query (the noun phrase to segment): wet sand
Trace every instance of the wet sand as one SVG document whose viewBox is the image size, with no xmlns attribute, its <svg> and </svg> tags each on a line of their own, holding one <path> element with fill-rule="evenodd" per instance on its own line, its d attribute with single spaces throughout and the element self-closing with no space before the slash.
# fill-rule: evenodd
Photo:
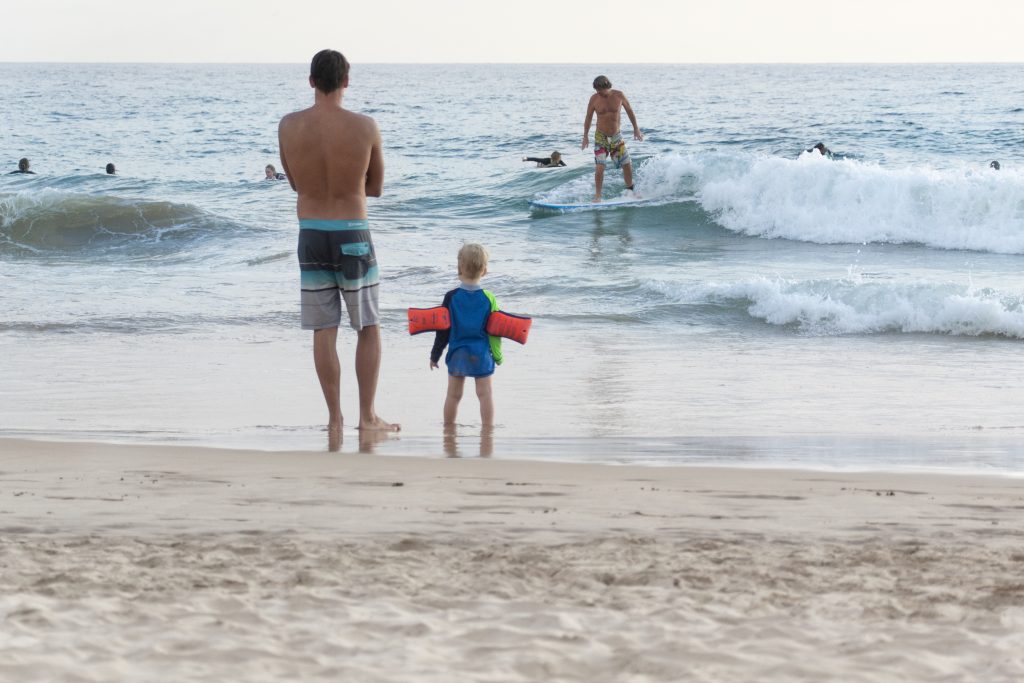
<svg viewBox="0 0 1024 683">
<path fill-rule="evenodd" d="M 1007 681 L 1024 679 L 1024 487 L 1019 479 L 971 476 L 713 468 L 653 468 L 519 461 L 339 455 L 0 440 L 0 680 L 676 681 Z"/>
</svg>

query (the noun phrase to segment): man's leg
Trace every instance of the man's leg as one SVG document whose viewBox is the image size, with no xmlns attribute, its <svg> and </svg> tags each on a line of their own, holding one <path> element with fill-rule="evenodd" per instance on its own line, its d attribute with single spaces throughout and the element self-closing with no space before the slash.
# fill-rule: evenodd
<svg viewBox="0 0 1024 683">
<path fill-rule="evenodd" d="M 376 415 L 374 405 L 381 358 L 381 347 L 379 329 L 378 325 L 370 325 L 359 330 L 355 357 L 356 375 L 358 386 L 360 409 L 359 429 L 397 431 L 401 428 L 399 424 L 387 423 Z"/>
<path fill-rule="evenodd" d="M 604 170 L 604 166 L 600 164 L 595 164 L 595 193 L 594 202 L 600 202 L 602 197 L 602 193 Z"/>
<path fill-rule="evenodd" d="M 457 414 L 458 406 L 463 394 L 465 379 L 464 377 L 457 377 L 449 375 L 449 380 L 443 415 L 445 425 L 450 426 L 454 425 Z"/>
<path fill-rule="evenodd" d="M 328 430 L 340 432 L 343 421 L 340 403 L 340 365 L 336 349 L 337 327 L 314 330 L 313 345 L 314 362 L 317 374 L 329 412 Z"/>
<path fill-rule="evenodd" d="M 632 166 L 631 162 L 623 165 L 623 173 L 625 185 L 627 189 L 633 189 Z"/>
</svg>

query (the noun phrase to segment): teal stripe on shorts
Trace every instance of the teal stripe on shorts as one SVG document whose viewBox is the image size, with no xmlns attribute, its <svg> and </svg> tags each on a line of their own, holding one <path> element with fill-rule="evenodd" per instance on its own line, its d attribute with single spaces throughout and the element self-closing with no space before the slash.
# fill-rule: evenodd
<svg viewBox="0 0 1024 683">
<path fill-rule="evenodd" d="M 362 230 L 368 230 L 368 219 L 300 219 L 300 229 L 309 229 L 327 231 Z"/>
</svg>

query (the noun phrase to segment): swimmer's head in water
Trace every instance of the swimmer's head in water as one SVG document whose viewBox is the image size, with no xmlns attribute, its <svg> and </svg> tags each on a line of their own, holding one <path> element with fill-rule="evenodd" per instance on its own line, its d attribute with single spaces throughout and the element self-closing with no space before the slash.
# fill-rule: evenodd
<svg viewBox="0 0 1024 683">
<path fill-rule="evenodd" d="M 1001 166 L 999 161 L 995 160 L 994 160 L 990 162 L 989 167 L 995 170 L 1000 170 Z"/>
<path fill-rule="evenodd" d="M 268 164 L 265 169 L 266 178 L 271 179 L 275 179 L 276 175 L 276 169 L 274 165 Z"/>
<path fill-rule="evenodd" d="M 116 169 L 114 164 L 112 163 L 107 163 L 105 169 L 107 174 L 113 175 L 116 173 Z"/>
<path fill-rule="evenodd" d="M 594 79 L 593 84 L 594 90 L 601 91 L 609 89 L 613 86 L 610 81 L 605 75 L 600 75 Z"/>
<path fill-rule="evenodd" d="M 820 142 L 815 145 L 812 149 L 818 150 L 822 155 L 826 154 L 827 150 L 826 146 L 822 143 Z"/>
<path fill-rule="evenodd" d="M 348 80 L 349 64 L 343 55 L 335 50 L 325 49 L 315 54 L 311 61 L 310 72 L 310 85 L 325 94 L 331 93 L 347 86 Z"/>
<path fill-rule="evenodd" d="M 29 160 L 26 158 L 21 158 L 18 163 L 18 169 L 23 172 L 29 170 L 30 164 Z"/>
<path fill-rule="evenodd" d="M 553 163 L 557 163 L 561 158 L 561 154 L 557 151 L 553 151 L 550 156 L 551 160 Z"/>
</svg>

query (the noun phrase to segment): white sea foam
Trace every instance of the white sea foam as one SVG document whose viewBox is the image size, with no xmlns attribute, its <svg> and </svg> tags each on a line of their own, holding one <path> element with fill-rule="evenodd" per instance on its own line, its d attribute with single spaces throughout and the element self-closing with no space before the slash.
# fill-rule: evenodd
<svg viewBox="0 0 1024 683">
<path fill-rule="evenodd" d="M 698 202 L 721 226 L 741 234 L 822 243 L 916 243 L 944 249 L 961 249 L 1014 254 L 1024 253 L 1024 173 L 1009 168 L 997 172 L 983 167 L 933 168 L 927 166 L 889 167 L 849 159 L 832 161 L 815 154 L 803 154 L 797 159 L 733 153 L 705 153 L 684 155 L 670 154 L 647 159 L 637 174 L 645 195 L 664 197 L 695 193 Z"/>
<path fill-rule="evenodd" d="M 799 281 L 758 277 L 738 282 L 689 285 L 656 281 L 647 284 L 647 288 L 679 303 L 698 305 L 742 306 L 751 317 L 779 326 L 794 325 L 804 333 L 818 335 L 863 334 L 891 332 L 947 334 L 957 336 L 999 335 L 1014 338 L 1024 338 L 1024 296 L 999 292 L 989 288 L 975 289 L 969 285 L 950 283 L 922 283 L 910 284 L 870 282 L 857 279 Z"/>
</svg>

